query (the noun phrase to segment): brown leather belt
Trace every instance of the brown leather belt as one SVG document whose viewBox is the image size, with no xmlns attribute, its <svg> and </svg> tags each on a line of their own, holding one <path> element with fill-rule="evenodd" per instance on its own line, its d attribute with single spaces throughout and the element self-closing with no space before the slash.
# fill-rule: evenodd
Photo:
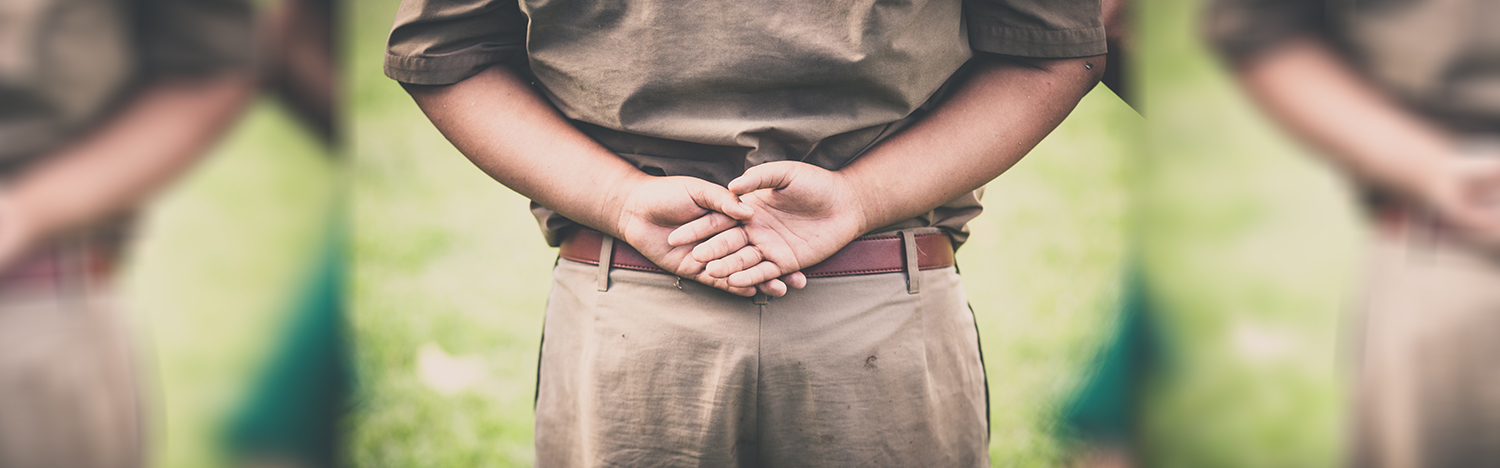
<svg viewBox="0 0 1500 468">
<path fill-rule="evenodd" d="M 824 261 L 802 271 L 807 277 L 828 277 L 873 274 L 905 271 L 905 243 L 898 232 L 861 236 Z M 955 265 L 954 250 L 949 236 L 939 231 L 917 233 L 913 236 L 916 247 L 918 268 L 922 270 L 943 268 Z M 561 245 L 560 256 L 566 259 L 598 266 L 604 234 L 590 229 L 580 229 L 565 239 Z M 612 267 L 667 274 L 671 274 L 656 266 L 625 242 L 615 242 L 611 262 Z"/>
<path fill-rule="evenodd" d="M 86 293 L 86 288 L 109 283 L 118 253 L 117 245 L 102 244 L 96 241 L 71 242 L 53 241 L 36 248 L 0 273 L 0 291 L 24 290 L 33 293 L 48 291 L 60 293 Z"/>
</svg>

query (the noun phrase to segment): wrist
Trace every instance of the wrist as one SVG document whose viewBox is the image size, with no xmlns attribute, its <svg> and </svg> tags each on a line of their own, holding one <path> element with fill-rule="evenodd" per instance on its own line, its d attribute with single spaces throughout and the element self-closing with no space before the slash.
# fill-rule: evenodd
<svg viewBox="0 0 1500 468">
<path fill-rule="evenodd" d="M 859 183 L 857 172 L 839 170 L 830 171 L 834 178 L 835 183 L 839 184 L 845 193 L 850 193 L 850 202 L 854 205 L 850 211 L 855 215 L 854 224 L 857 228 L 856 237 L 872 231 L 885 225 L 878 222 L 885 217 L 881 214 L 887 205 L 883 199 L 884 193 L 878 189 L 876 184 Z"/>
<path fill-rule="evenodd" d="M 603 187 L 603 203 L 597 205 L 599 210 L 596 214 L 597 228 L 610 236 L 623 239 L 629 220 L 636 216 L 634 205 L 631 201 L 633 196 L 639 193 L 641 187 L 650 176 L 638 171 L 631 171 L 614 178 L 609 179 L 609 183 Z"/>
</svg>

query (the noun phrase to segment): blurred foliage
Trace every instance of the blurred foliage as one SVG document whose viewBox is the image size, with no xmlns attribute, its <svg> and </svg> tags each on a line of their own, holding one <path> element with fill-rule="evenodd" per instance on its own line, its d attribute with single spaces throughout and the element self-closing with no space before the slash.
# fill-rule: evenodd
<svg viewBox="0 0 1500 468">
<path fill-rule="evenodd" d="M 1196 39 L 1197 1 L 1151 0 L 1138 8 L 1143 62 L 1136 68 L 1149 124 L 1101 88 L 1088 97 L 1062 127 L 1021 164 L 989 186 L 973 240 L 959 253 L 965 282 L 981 329 L 992 394 L 992 455 L 995 466 L 1056 466 L 1068 447 L 1052 437 L 1059 405 L 1086 375 L 1092 357 L 1112 326 L 1119 267 L 1128 247 L 1138 247 L 1173 357 L 1169 372 L 1152 382 L 1142 439 L 1152 467 L 1328 467 L 1338 460 L 1343 403 L 1337 350 L 1360 240 L 1346 191 L 1332 175 L 1260 117 Z M 349 427 L 348 461 L 355 466 L 529 466 L 531 459 L 531 409 L 541 317 L 555 251 L 545 247 L 521 198 L 478 172 L 436 132 L 395 83 L 381 76 L 382 48 L 397 0 L 351 2 L 345 11 L 353 232 L 352 316 L 361 386 Z M 286 294 L 305 267 L 330 210 L 335 175 L 315 142 L 296 128 L 274 103 L 261 102 L 214 155 L 148 212 L 124 287 L 141 324 L 145 369 L 156 379 L 154 464 L 175 467 L 222 466 L 212 439 L 275 344 Z M 434 361 L 479 369 L 461 392 L 443 393 L 423 381 L 421 366 Z"/>
<path fill-rule="evenodd" d="M 142 383 L 147 389 L 146 412 L 150 429 L 148 453 L 154 466 L 180 468 L 227 466 L 228 460 L 218 450 L 223 425 L 244 399 L 253 379 L 260 375 L 285 326 L 291 296 L 308 276 L 333 209 L 334 169 L 325 149 L 273 100 L 264 99 L 255 103 L 228 136 L 192 171 L 154 202 L 139 220 L 136 244 L 121 282 L 128 310 L 136 319 Z"/>
<path fill-rule="evenodd" d="M 1139 69 L 1148 120 L 1145 149 L 1137 175 L 1136 237 L 1173 355 L 1171 370 L 1154 384 L 1146 413 L 1145 450 L 1152 467 L 1335 467 L 1340 457 L 1344 402 L 1339 357 L 1342 313 L 1351 306 L 1352 267 L 1359 253 L 1359 231 L 1347 188 L 1312 156 L 1286 138 L 1250 103 L 1198 37 L 1203 4 L 1194 0 L 1150 0 L 1137 8 L 1143 61 Z"/>
</svg>

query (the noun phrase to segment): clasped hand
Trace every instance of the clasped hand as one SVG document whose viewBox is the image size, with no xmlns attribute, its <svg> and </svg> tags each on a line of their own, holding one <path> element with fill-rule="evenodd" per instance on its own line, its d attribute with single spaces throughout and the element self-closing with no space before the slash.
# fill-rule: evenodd
<svg viewBox="0 0 1500 468">
<path fill-rule="evenodd" d="M 1460 155 L 1446 157 L 1429 166 L 1426 174 L 1415 174 L 1418 179 L 1416 194 L 1419 202 L 1441 221 L 1456 230 L 1456 234 L 1481 247 L 1493 250 L 1500 250 L 1500 159 Z"/>
<path fill-rule="evenodd" d="M 779 298 L 791 288 L 803 288 L 807 279 L 800 271 L 831 256 L 867 230 L 861 203 L 852 185 L 841 174 L 802 162 L 772 162 L 754 167 L 724 187 L 690 177 L 657 177 L 633 191 L 624 206 L 619 223 L 622 238 L 659 266 L 673 273 L 738 295 L 749 296 L 759 291 Z"/>
</svg>

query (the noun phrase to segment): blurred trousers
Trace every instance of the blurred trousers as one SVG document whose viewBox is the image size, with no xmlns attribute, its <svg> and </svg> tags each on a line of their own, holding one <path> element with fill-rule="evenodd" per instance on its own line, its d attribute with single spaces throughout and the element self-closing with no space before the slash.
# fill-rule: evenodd
<svg viewBox="0 0 1500 468">
<path fill-rule="evenodd" d="M 559 259 L 546 313 L 536 409 L 537 467 L 630 466 L 988 466 L 987 397 L 976 328 L 954 267 L 921 271 L 921 292 L 908 294 L 905 272 L 810 279 L 808 286 L 779 298 L 736 296 L 667 274 L 610 269 L 607 291 L 599 291 L 597 266 Z"/>
<path fill-rule="evenodd" d="M 1445 230 L 1405 213 L 1393 213 L 1375 236 L 1362 322 L 1356 333 L 1360 340 L 1355 387 L 1355 422 L 1350 467 L 1459 467 L 1500 466 L 1500 253 L 1472 246 Z"/>
<path fill-rule="evenodd" d="M 50 243 L 0 274 L 0 467 L 51 468 L 81 468 L 136 467 L 142 464 L 142 417 L 128 324 L 118 312 L 108 285 L 119 240 L 85 236 Z"/>
</svg>

